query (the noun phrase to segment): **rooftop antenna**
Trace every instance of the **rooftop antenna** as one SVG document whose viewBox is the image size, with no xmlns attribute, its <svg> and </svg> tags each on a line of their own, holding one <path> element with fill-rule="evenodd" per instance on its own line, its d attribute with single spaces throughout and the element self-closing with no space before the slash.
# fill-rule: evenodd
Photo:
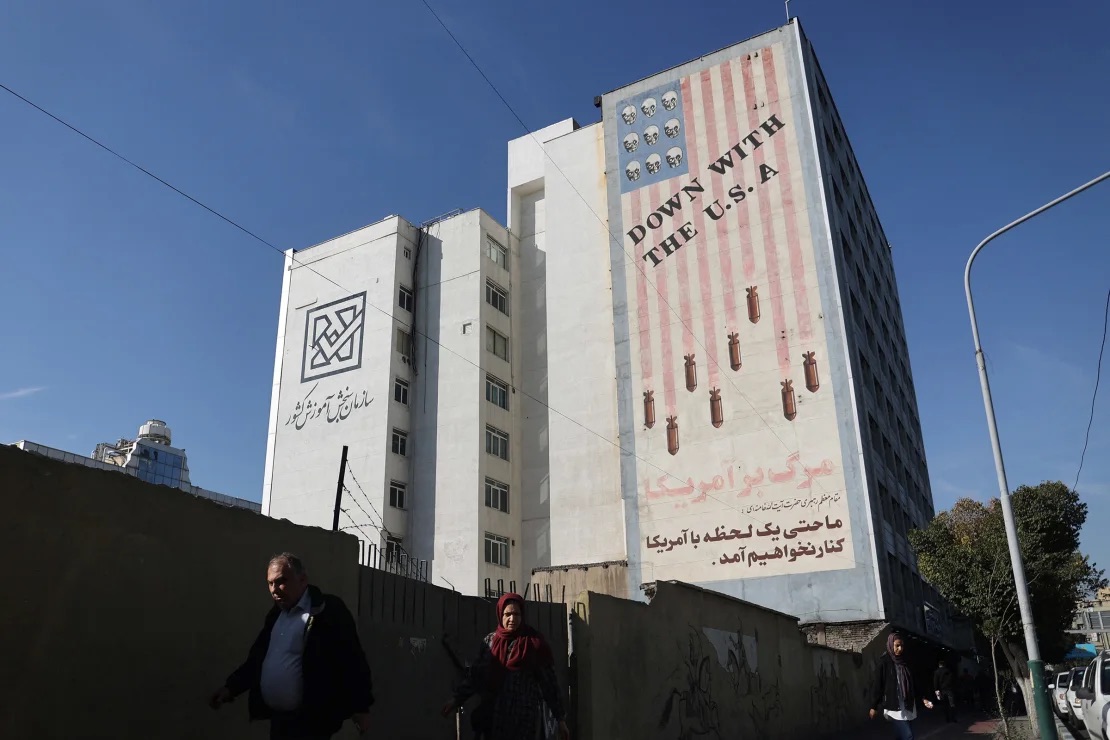
<svg viewBox="0 0 1110 740">
<path fill-rule="evenodd" d="M 791 19 L 790 11 L 789 10 L 789 6 L 790 0 L 785 0 L 786 17 L 787 23 L 789 23 Z"/>
</svg>

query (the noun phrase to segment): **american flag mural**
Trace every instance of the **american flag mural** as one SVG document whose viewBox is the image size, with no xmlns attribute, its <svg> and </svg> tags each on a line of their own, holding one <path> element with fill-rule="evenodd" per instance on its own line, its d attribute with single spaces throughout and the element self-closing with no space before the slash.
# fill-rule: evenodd
<svg viewBox="0 0 1110 740">
<path fill-rule="evenodd" d="M 621 267 L 613 272 L 625 280 L 636 436 L 639 519 L 645 576 L 701 582 L 855 567 L 833 388 L 821 382 L 828 350 L 815 252 L 810 223 L 824 213 L 807 195 L 802 151 L 807 99 L 782 42 L 693 63 L 606 96 L 605 120 L 614 130 L 606 139 L 618 171 L 608 173 L 611 213 L 620 213 Z"/>
</svg>

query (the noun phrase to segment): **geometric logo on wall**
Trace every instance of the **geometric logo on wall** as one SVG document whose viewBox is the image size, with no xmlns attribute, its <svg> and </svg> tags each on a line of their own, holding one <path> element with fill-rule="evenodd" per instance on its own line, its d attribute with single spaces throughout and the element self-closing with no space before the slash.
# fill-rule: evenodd
<svg viewBox="0 0 1110 740">
<path fill-rule="evenodd" d="M 361 368 L 366 294 L 362 292 L 312 309 L 307 311 L 301 378 L 301 383 Z"/>
</svg>

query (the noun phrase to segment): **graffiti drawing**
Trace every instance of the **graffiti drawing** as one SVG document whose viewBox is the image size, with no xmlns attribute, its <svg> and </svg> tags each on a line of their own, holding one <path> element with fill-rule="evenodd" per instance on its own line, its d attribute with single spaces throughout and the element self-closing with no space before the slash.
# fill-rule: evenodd
<svg viewBox="0 0 1110 740">
<path fill-rule="evenodd" d="M 685 659 L 686 675 L 682 688 L 673 687 L 667 695 L 659 723 L 661 730 L 671 725 L 672 716 L 677 717 L 678 729 L 677 740 L 690 740 L 706 738 L 720 738 L 719 708 L 712 695 L 712 675 L 709 657 L 703 650 L 700 636 L 695 628 L 691 627 Z"/>
</svg>

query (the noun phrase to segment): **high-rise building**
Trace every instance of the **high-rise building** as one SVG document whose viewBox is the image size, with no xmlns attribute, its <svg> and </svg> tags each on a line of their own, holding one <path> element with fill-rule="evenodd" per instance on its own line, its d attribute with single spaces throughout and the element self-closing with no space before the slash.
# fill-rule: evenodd
<svg viewBox="0 0 1110 740">
<path fill-rule="evenodd" d="M 153 419 L 143 423 L 135 439 L 120 438 L 114 443 L 98 443 L 90 458 L 25 440 L 14 443 L 19 449 L 65 462 L 107 470 L 117 470 L 134 476 L 149 483 L 177 488 L 193 495 L 213 500 L 226 505 L 258 512 L 261 508 L 257 502 L 234 497 L 195 486 L 191 482 L 187 456 L 185 449 L 172 446 L 172 431 L 165 421 Z"/>
<path fill-rule="evenodd" d="M 536 567 L 627 563 L 627 593 L 655 580 L 683 580 L 815 621 L 890 620 L 931 633 L 945 630 L 939 599 L 917 573 L 905 533 L 932 517 L 933 508 L 890 248 L 812 47 L 797 21 L 597 97 L 602 120 L 584 127 L 570 119 L 508 143 L 508 229 L 476 210 L 417 228 L 395 217 L 286 258 L 263 511 L 302 522 L 330 526 L 341 448 L 348 444 L 352 494 L 340 525 L 357 528 L 372 545 L 430 561 L 432 575 L 470 593 L 492 580 L 525 585 Z"/>
<path fill-rule="evenodd" d="M 890 247 L 813 49 L 796 21 L 618 89 L 596 98 L 602 121 L 582 128 L 570 120 L 510 143 L 510 229 L 536 221 L 545 276 L 546 400 L 554 410 L 547 416 L 547 509 L 524 522 L 523 539 L 538 566 L 628 560 L 631 592 L 644 582 L 677 578 L 815 621 L 892 619 L 928 632 L 944 627 L 926 623 L 927 602 L 939 602 L 918 574 L 905 533 L 931 519 L 933 507 Z"/>
<path fill-rule="evenodd" d="M 287 254 L 277 348 L 263 496 L 263 513 L 305 524 L 332 527 L 342 447 L 349 447 L 339 525 L 363 539 L 367 557 L 404 568 L 410 559 L 435 563 L 432 577 L 467 593 L 477 593 L 486 581 L 518 582 L 523 564 L 514 552 L 520 537 L 520 404 L 514 388 L 526 348 L 514 334 L 519 269 L 506 230 L 481 210 L 471 210 L 417 226 L 395 216 L 311 248 Z"/>
</svg>

